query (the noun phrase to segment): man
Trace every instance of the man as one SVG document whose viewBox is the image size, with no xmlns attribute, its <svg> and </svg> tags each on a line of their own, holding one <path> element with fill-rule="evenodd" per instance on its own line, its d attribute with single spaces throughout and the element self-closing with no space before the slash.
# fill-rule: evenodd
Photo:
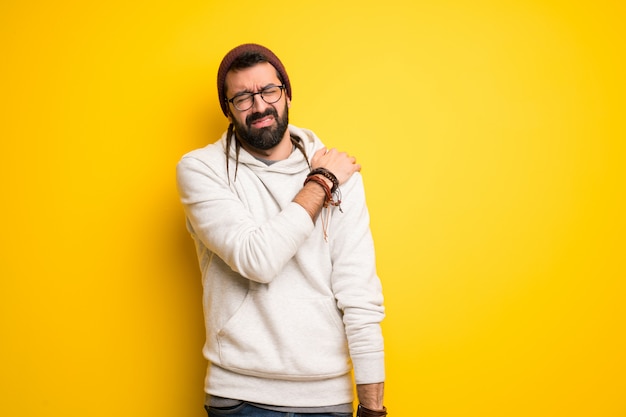
<svg viewBox="0 0 626 417">
<path fill-rule="evenodd" d="M 352 369 L 359 399 L 358 416 L 385 416 L 386 410 L 383 405 L 384 361 L 383 342 L 380 324 L 384 315 L 381 285 L 375 269 L 374 251 L 359 164 L 346 153 L 326 148 L 313 132 L 288 124 L 288 113 L 291 103 L 291 86 L 285 67 L 274 53 L 261 45 L 245 44 L 232 49 L 224 58 L 218 72 L 218 95 L 222 109 L 230 124 L 220 141 L 184 155 L 177 167 L 177 179 L 189 231 L 195 242 L 203 279 L 206 343 L 203 352 L 209 363 L 206 380 L 206 407 L 209 416 L 352 415 L 353 388 Z"/>
</svg>

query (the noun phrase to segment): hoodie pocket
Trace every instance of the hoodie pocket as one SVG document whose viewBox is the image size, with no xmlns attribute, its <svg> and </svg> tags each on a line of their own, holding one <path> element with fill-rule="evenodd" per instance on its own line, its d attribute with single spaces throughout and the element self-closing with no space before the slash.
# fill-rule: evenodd
<svg viewBox="0 0 626 417">
<path fill-rule="evenodd" d="M 241 308 L 236 313 L 217 334 L 220 362 L 220 366 L 244 374 L 298 380 L 326 378 L 345 374 L 351 369 L 345 333 L 340 313 L 332 297 L 284 299 L 253 291 L 249 293 Z"/>
</svg>

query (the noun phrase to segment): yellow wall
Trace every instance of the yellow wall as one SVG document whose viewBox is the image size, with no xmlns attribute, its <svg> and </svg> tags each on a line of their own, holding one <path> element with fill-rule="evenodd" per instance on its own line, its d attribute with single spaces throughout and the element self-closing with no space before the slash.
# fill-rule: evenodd
<svg viewBox="0 0 626 417">
<path fill-rule="evenodd" d="M 175 190 L 174 167 L 181 154 L 215 139 L 227 125 L 216 102 L 215 75 L 221 56 L 238 43 L 252 41 L 268 45 L 283 59 L 293 83 L 292 122 L 315 130 L 331 146 L 351 151 L 362 162 L 388 313 L 384 326 L 388 356 L 387 404 L 393 416 L 526 416 L 626 416 L 626 250 L 625 40 L 623 1 L 428 1 L 192 1 L 160 2 L 111 0 L 106 2 L 42 1 L 0 3 L 0 164 L 2 207 L 0 222 L 1 416 L 201 416 L 203 362 L 199 274 Z"/>
</svg>

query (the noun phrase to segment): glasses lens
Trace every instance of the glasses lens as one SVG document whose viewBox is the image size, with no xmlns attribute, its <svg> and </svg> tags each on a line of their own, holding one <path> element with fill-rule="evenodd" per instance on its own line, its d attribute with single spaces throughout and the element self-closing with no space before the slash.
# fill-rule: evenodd
<svg viewBox="0 0 626 417">
<path fill-rule="evenodd" d="M 261 95 L 263 99 L 266 103 L 271 104 L 276 102 L 281 98 L 282 94 L 282 88 L 278 87 L 268 87 L 261 92 Z"/>
<path fill-rule="evenodd" d="M 252 94 L 243 94 L 239 96 L 238 96 L 232 100 L 233 104 L 235 108 L 241 111 L 244 111 L 252 107 L 253 103 L 253 98 Z"/>
</svg>

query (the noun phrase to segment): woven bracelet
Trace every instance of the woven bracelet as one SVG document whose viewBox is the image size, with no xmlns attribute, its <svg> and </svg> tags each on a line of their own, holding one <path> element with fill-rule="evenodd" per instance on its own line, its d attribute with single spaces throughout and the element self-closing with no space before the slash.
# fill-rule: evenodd
<svg viewBox="0 0 626 417">
<path fill-rule="evenodd" d="M 308 182 L 312 181 L 320 185 L 324 190 L 325 194 L 325 198 L 324 207 L 327 207 L 330 202 L 332 202 L 332 192 L 325 180 L 315 175 L 311 175 L 313 176 L 307 176 L 306 180 L 305 178 L 304 184 L 305 186 Z"/>
<path fill-rule="evenodd" d="M 343 213 L 341 206 L 341 193 L 338 186 L 333 192 L 324 180 L 315 174 L 313 175 L 308 175 L 304 182 L 305 185 L 312 180 L 322 186 L 325 192 L 326 196 L 324 207 L 328 207 L 330 205 L 338 207 L 339 211 Z M 335 198 L 332 197 L 335 196 Z"/>
<path fill-rule="evenodd" d="M 331 193 L 333 193 L 337 190 L 339 186 L 339 182 L 337 178 L 332 172 L 327 169 L 322 167 L 319 167 L 314 169 L 307 175 L 310 176 L 317 175 L 321 175 L 330 180 L 333 184 L 333 186 L 331 190 Z"/>
</svg>

